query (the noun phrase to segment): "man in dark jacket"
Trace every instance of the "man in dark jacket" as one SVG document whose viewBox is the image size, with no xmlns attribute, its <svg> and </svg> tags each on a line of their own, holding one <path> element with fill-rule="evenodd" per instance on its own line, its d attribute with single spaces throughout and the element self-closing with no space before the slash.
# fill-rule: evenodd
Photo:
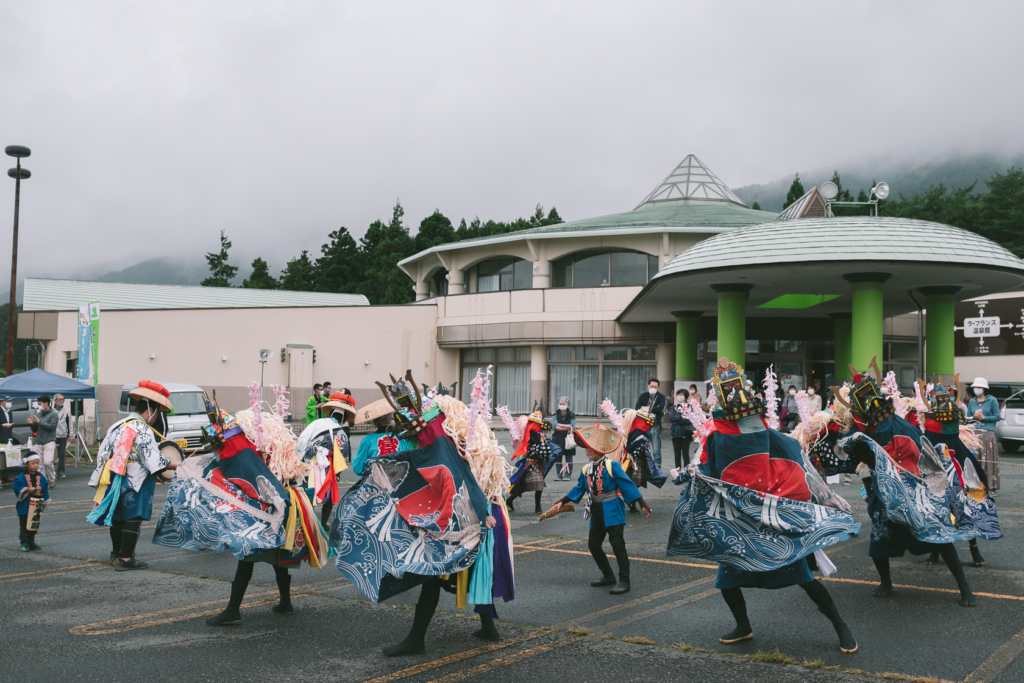
<svg viewBox="0 0 1024 683">
<path fill-rule="evenodd" d="M 640 410 L 644 405 L 648 407 L 653 417 L 654 421 L 647 434 L 652 446 L 652 454 L 655 461 L 660 467 L 661 463 L 661 441 L 662 421 L 667 404 L 667 398 L 658 391 L 660 384 L 659 380 L 655 378 L 650 378 L 647 390 L 638 397 L 634 410 Z"/>
<path fill-rule="evenodd" d="M 9 396 L 0 397 L 0 429 L 0 446 L 5 446 L 9 440 L 13 440 L 13 413 L 11 407 L 11 400 Z"/>
<path fill-rule="evenodd" d="M 43 463 L 43 472 L 51 489 L 56 488 L 56 478 L 54 466 L 56 431 L 59 419 L 57 412 L 50 407 L 51 400 L 49 396 L 40 396 L 37 400 L 38 408 L 37 415 L 28 418 L 27 423 L 36 425 L 37 433 L 36 443 L 40 446 L 40 453 Z"/>
</svg>

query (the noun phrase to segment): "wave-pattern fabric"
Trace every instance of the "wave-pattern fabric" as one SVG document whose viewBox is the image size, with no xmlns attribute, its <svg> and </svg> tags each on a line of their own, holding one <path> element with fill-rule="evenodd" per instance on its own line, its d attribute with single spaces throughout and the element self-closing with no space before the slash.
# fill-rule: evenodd
<svg viewBox="0 0 1024 683">
<path fill-rule="evenodd" d="M 451 441 L 442 437 L 422 449 L 402 451 L 368 460 L 362 479 L 346 492 L 331 523 L 330 545 L 337 554 L 336 567 L 371 601 L 377 603 L 423 583 L 430 578 L 458 572 L 473 566 L 485 535 L 489 506 L 467 463 L 461 458 Z"/>
<path fill-rule="evenodd" d="M 962 485 L 960 474 L 957 470 L 956 463 L 953 458 L 945 456 L 943 462 L 950 489 L 949 501 L 951 511 L 957 522 L 958 528 L 965 530 L 973 528 L 977 538 L 988 541 L 998 540 L 1003 537 L 995 504 L 991 497 L 986 496 L 980 501 L 969 495 Z"/>
<path fill-rule="evenodd" d="M 641 477 L 643 483 L 637 482 L 641 486 L 646 487 L 647 481 L 653 484 L 659 489 L 663 487 L 668 477 L 660 468 L 654 459 L 652 449 L 652 444 L 647 434 L 639 429 L 635 429 L 630 432 L 626 445 L 626 452 L 633 458 L 636 467 L 641 468 L 646 464 L 646 468 Z"/>
<path fill-rule="evenodd" d="M 181 463 L 169 488 L 163 512 L 157 523 L 153 544 L 189 550 L 229 551 L 239 560 L 283 546 L 286 539 L 285 521 L 291 498 L 255 451 L 247 449 L 221 461 L 216 454 L 193 455 Z"/>
<path fill-rule="evenodd" d="M 754 433 L 732 434 L 713 432 L 708 438 L 705 462 L 680 474 L 676 482 L 686 485 L 673 518 L 666 555 L 705 558 L 743 571 L 764 572 L 782 569 L 809 555 L 859 535 L 861 525 L 854 521 L 847 504 L 825 485 L 794 439 L 768 428 Z"/>
<path fill-rule="evenodd" d="M 886 528 L 890 523 L 905 528 L 918 542 L 938 544 L 967 540 L 977 535 L 973 528 L 958 528 L 951 520 L 949 483 L 940 457 L 928 441 L 919 437 L 915 445 L 919 452 L 916 461 L 908 452 L 913 441 L 912 435 L 897 435 L 890 441 L 888 450 L 864 432 L 855 432 L 840 440 L 839 447 L 847 452 L 855 452 L 867 448 L 873 458 L 872 496 L 877 497 L 878 505 L 868 505 L 872 516 L 872 543 L 883 542 L 896 531 Z"/>
</svg>

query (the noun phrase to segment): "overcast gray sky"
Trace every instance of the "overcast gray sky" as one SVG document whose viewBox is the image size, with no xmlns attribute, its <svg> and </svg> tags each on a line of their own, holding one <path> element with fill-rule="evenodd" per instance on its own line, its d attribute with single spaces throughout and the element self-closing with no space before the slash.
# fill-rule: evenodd
<svg viewBox="0 0 1024 683">
<path fill-rule="evenodd" d="M 152 257 L 214 250 L 218 229 L 227 229 L 238 261 L 262 255 L 278 267 L 304 247 L 316 252 L 330 230 L 345 225 L 358 237 L 374 218 L 387 218 L 398 196 L 413 227 L 436 207 L 450 217 L 510 219 L 528 214 L 538 201 L 571 219 L 631 209 L 686 153 L 695 153 L 730 186 L 769 181 L 786 174 L 857 159 L 1023 149 L 1021 3 L 619 2 L 238 2 L 35 1 L 0 4 L 0 145 L 23 144 L 34 150 L 26 165 L 35 174 L 23 187 L 19 275 L 62 276 L 98 266 L 118 268 Z M 5 176 L 0 191 L 0 273 L 9 261 L 14 182 Z"/>
</svg>

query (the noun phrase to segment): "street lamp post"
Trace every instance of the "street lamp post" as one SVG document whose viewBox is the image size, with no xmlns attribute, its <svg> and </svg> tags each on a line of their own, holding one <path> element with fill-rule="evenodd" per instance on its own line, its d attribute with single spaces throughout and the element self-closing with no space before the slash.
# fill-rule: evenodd
<svg viewBox="0 0 1024 683">
<path fill-rule="evenodd" d="M 10 294 L 8 317 L 7 353 L 6 362 L 6 376 L 12 375 L 14 368 L 14 341 L 15 335 L 17 256 L 19 220 L 20 192 L 20 180 L 30 178 L 31 174 L 28 170 L 21 167 L 21 158 L 30 156 L 31 152 L 28 147 L 17 145 L 10 145 L 5 148 L 6 155 L 17 158 L 16 168 L 8 169 L 8 175 L 16 180 L 14 215 Z"/>
</svg>

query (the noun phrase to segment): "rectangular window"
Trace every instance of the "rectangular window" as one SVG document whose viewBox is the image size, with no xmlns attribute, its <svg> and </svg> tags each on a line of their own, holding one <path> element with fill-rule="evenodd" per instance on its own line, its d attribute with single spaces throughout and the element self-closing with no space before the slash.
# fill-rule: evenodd
<svg viewBox="0 0 1024 683">
<path fill-rule="evenodd" d="M 478 293 L 483 293 L 499 291 L 500 281 L 500 275 L 496 274 L 491 275 L 479 275 L 478 279 L 477 290 Z"/>
<path fill-rule="evenodd" d="M 573 256 L 567 256 L 556 260 L 551 265 L 552 272 L 551 274 L 553 287 L 559 288 L 572 287 Z"/>
<path fill-rule="evenodd" d="M 635 361 L 656 361 L 656 346 L 651 345 L 649 346 L 632 346 L 630 353 L 630 360 Z"/>
<path fill-rule="evenodd" d="M 611 260 L 611 286 L 622 286 L 643 285 L 647 283 L 647 255 L 633 252 L 612 252 L 610 256 Z"/>
<path fill-rule="evenodd" d="M 515 347 L 515 361 L 520 362 L 531 362 L 531 352 L 530 347 Z"/>
<path fill-rule="evenodd" d="M 573 361 L 573 351 L 572 347 L 557 347 L 553 346 L 548 348 L 549 361 Z"/>
<path fill-rule="evenodd" d="M 531 289 L 533 286 L 533 263 L 526 260 L 519 260 L 514 263 L 513 270 L 513 289 L 519 290 L 524 289 Z"/>
<path fill-rule="evenodd" d="M 628 346 L 604 346 L 604 361 L 624 361 L 628 360 L 627 353 Z"/>
<path fill-rule="evenodd" d="M 633 408 L 640 393 L 644 391 L 650 378 L 656 375 L 656 365 L 604 365 L 603 383 L 601 395 L 608 398 L 620 409 Z"/>
<path fill-rule="evenodd" d="M 549 369 L 550 405 L 556 409 L 558 397 L 567 396 L 570 401 L 570 409 L 578 415 L 598 415 L 598 382 L 600 369 L 598 365 L 550 365 Z"/>
<path fill-rule="evenodd" d="M 477 358 L 477 349 L 469 348 L 471 349 L 463 349 L 461 353 L 463 362 L 476 362 Z"/>
<path fill-rule="evenodd" d="M 505 364 L 497 366 L 495 376 L 495 390 L 494 399 L 497 405 L 507 405 L 513 414 L 527 413 L 531 409 L 530 400 L 530 366 L 526 364 Z"/>
<path fill-rule="evenodd" d="M 583 287 L 590 287 L 609 286 L 609 253 L 603 253 L 590 256 L 578 255 L 575 260 L 574 267 L 573 286 L 578 288 Z"/>
<path fill-rule="evenodd" d="M 510 347 L 500 348 L 497 351 L 497 363 L 509 363 L 514 361 L 514 349 Z"/>
<path fill-rule="evenodd" d="M 591 346 L 577 346 L 575 349 L 575 359 L 578 361 L 598 361 L 600 357 L 599 351 L 601 347 Z"/>
<path fill-rule="evenodd" d="M 477 359 L 480 364 L 494 363 L 495 359 L 495 353 L 493 348 L 481 348 L 477 350 Z"/>
<path fill-rule="evenodd" d="M 648 266 L 647 281 L 649 282 L 655 275 L 659 271 L 658 264 L 659 260 L 657 256 L 652 256 L 648 255 Z"/>
</svg>

